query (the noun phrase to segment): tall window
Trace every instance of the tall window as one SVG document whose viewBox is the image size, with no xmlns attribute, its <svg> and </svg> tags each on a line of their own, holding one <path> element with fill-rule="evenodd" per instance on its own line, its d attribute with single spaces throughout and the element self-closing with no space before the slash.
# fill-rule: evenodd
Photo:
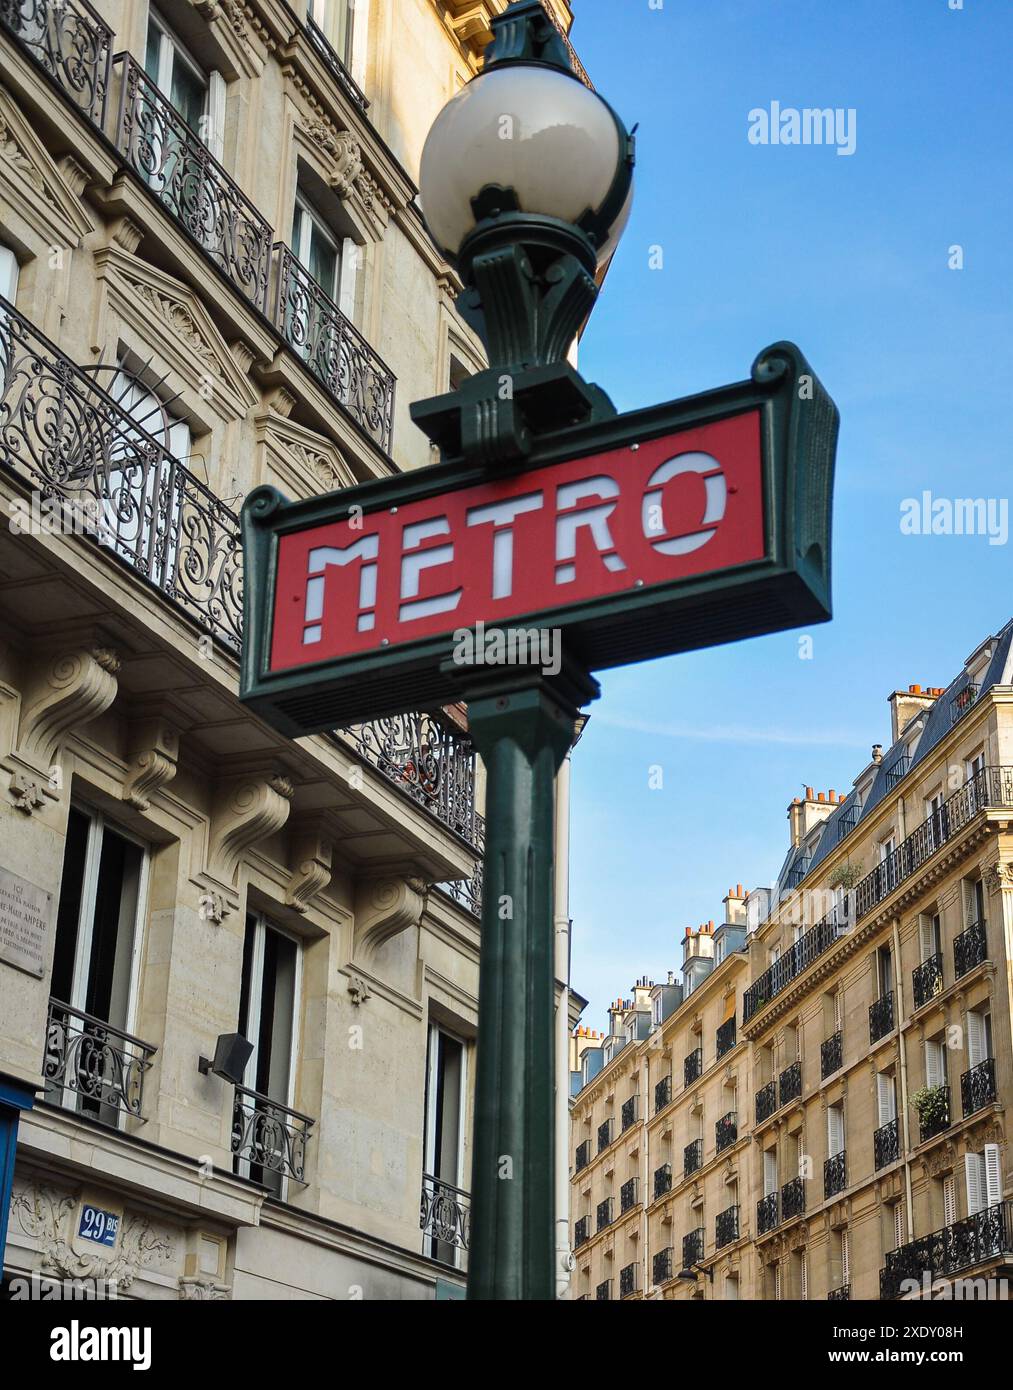
<svg viewBox="0 0 1013 1390">
<path fill-rule="evenodd" d="M 925 1083 L 927 1087 L 941 1087 L 946 1085 L 946 1051 L 943 1038 L 925 1039 Z"/>
<path fill-rule="evenodd" d="M 1002 1180 L 998 1144 L 986 1144 L 982 1153 L 969 1153 L 964 1156 L 967 1209 L 968 1216 L 974 1216 L 989 1207 L 999 1204 L 1002 1200 Z"/>
<path fill-rule="evenodd" d="M 292 244 L 297 258 L 320 287 L 333 301 L 337 302 L 340 290 L 340 248 L 338 243 L 319 217 L 313 211 L 304 195 L 297 192 L 293 222 Z"/>
<path fill-rule="evenodd" d="M 877 969 L 879 989 L 879 997 L 883 998 L 893 990 L 893 966 L 891 949 L 887 946 L 879 948 L 877 952 Z"/>
<path fill-rule="evenodd" d="M 830 1105 L 827 1110 L 828 1157 L 832 1158 L 844 1151 L 845 1147 L 845 1132 L 843 1107 L 839 1105 Z"/>
<path fill-rule="evenodd" d="M 928 961 L 941 953 L 941 921 L 938 913 L 922 913 L 919 918 L 920 957 L 922 962 Z"/>
<path fill-rule="evenodd" d="M 896 1117 L 896 1099 L 895 1080 L 893 1075 L 880 1072 L 876 1076 L 877 1087 L 878 1126 L 881 1128 L 891 1123 Z"/>
<path fill-rule="evenodd" d="M 346 68 L 351 72 L 355 0 L 309 0 L 309 17 L 324 36 Z"/>
<path fill-rule="evenodd" d="M 463 1170 L 466 1093 L 466 1048 L 461 1040 L 434 1024 L 429 1029 L 425 1121 L 425 1173 L 438 1187 L 442 1183 L 454 1188 L 463 1188 Z M 457 1263 L 459 1250 L 433 1236 L 429 1240 L 431 1256 L 447 1263 Z"/>
<path fill-rule="evenodd" d="M 213 72 L 206 76 L 171 32 L 163 19 L 152 10 L 149 16 L 144 63 L 146 74 L 177 110 L 191 130 L 210 150 L 221 161 L 223 151 L 225 83 L 221 73 Z"/>
<path fill-rule="evenodd" d="M 993 1056 L 991 1016 L 989 1012 L 969 1010 L 966 1017 L 966 1031 L 968 1067 L 973 1069 Z"/>
<path fill-rule="evenodd" d="M 8 246 L 0 244 L 0 296 L 13 304 L 16 299 L 19 267 L 13 252 Z"/>
</svg>

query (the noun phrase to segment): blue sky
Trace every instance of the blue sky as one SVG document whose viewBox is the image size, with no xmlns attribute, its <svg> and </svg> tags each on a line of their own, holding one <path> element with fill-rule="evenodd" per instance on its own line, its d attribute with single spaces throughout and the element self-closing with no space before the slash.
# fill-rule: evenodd
<svg viewBox="0 0 1013 1390">
<path fill-rule="evenodd" d="M 1013 542 L 992 546 L 984 536 L 913 536 L 900 533 L 901 501 L 912 496 L 1009 498 L 1011 489 L 1010 386 L 1013 381 L 1013 94 L 1009 81 L 1013 10 L 1004 0 L 965 0 L 961 11 L 944 0 L 668 0 L 575 0 L 573 40 L 594 82 L 629 124 L 640 122 L 635 210 L 581 347 L 581 370 L 625 410 L 745 378 L 756 352 L 782 337 L 799 343 L 839 406 L 842 418 L 834 498 L 834 620 L 812 629 L 813 659 L 801 661 L 796 631 L 600 674 L 603 692 L 574 758 L 571 882 L 574 987 L 591 1000 L 583 1021 L 601 1027 L 608 1003 L 645 973 L 657 979 L 680 964 L 683 929 L 719 916 L 728 885 L 768 883 L 787 848 L 786 806 L 804 785 L 847 791 L 876 742 L 889 743 L 888 693 L 911 682 L 945 686 L 977 643 L 1013 615 Z M 855 108 L 857 141 L 851 157 L 826 147 L 752 145 L 747 138 L 749 110 L 786 106 Z M 649 789 L 650 766 L 663 768 L 663 789 Z M 953 245 L 963 247 L 964 269 L 947 266 Z M 654 245 L 664 252 L 663 269 L 649 268 Z"/>
</svg>

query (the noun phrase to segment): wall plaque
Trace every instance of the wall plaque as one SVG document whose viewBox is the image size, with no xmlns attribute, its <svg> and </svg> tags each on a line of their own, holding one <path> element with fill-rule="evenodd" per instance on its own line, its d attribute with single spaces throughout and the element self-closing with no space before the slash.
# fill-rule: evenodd
<svg viewBox="0 0 1013 1390">
<path fill-rule="evenodd" d="M 54 895 L 0 867 L 0 961 L 40 978 L 45 974 L 48 937 L 53 927 Z"/>
</svg>

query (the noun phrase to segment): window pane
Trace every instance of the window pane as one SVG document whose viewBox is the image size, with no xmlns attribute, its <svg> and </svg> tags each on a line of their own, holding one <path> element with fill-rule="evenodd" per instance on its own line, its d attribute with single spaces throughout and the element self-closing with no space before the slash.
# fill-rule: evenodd
<svg viewBox="0 0 1013 1390">
<path fill-rule="evenodd" d="M 207 131 L 202 128 L 201 119 L 205 113 L 206 93 L 206 86 L 176 52 L 174 56 L 172 83 L 170 100 L 183 117 L 187 124 L 202 140 L 206 139 Z"/>
<path fill-rule="evenodd" d="M 57 920 L 55 952 L 51 990 L 52 996 L 64 1003 L 71 1003 L 73 990 L 73 975 L 89 822 L 87 817 L 76 808 L 71 808 L 66 839 Z"/>
<path fill-rule="evenodd" d="M 142 854 L 140 848 L 106 827 L 103 833 L 94 915 L 85 1010 L 121 1029 L 126 1029 L 134 932 L 138 905 Z"/>
</svg>

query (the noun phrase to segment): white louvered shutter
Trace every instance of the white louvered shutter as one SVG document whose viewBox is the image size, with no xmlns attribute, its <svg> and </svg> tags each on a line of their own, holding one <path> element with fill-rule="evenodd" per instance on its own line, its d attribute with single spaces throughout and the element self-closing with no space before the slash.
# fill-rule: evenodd
<svg viewBox="0 0 1013 1390">
<path fill-rule="evenodd" d="M 943 1207 L 944 1215 L 943 1222 L 944 1226 L 952 1226 L 956 1220 L 956 1192 L 955 1179 L 952 1174 L 943 1179 Z"/>
<path fill-rule="evenodd" d="M 828 1108 L 827 1114 L 828 1134 L 828 1156 L 833 1157 L 841 1152 L 845 1148 L 844 1137 L 844 1129 L 843 1112 L 839 1107 L 833 1106 Z"/>
<path fill-rule="evenodd" d="M 850 1235 L 849 1231 L 845 1229 L 841 1235 L 841 1282 L 845 1285 L 850 1283 Z"/>
<path fill-rule="evenodd" d="M 222 163 L 224 152 L 225 114 L 227 85 L 223 76 L 218 70 L 209 73 L 207 105 L 207 143 L 211 153 L 218 161 Z"/>
<path fill-rule="evenodd" d="M 800 1254 L 800 1298 L 805 1302 L 808 1298 L 808 1265 L 807 1252 L 803 1250 Z"/>
<path fill-rule="evenodd" d="M 780 1301 L 782 1297 L 781 1266 L 779 1261 L 774 1267 L 774 1296 L 776 1301 Z"/>
<path fill-rule="evenodd" d="M 966 1154 L 964 1158 L 965 1168 L 965 1178 L 968 1215 L 975 1215 L 985 1207 L 985 1161 L 983 1156 L 979 1154 Z"/>
<path fill-rule="evenodd" d="M 903 1205 L 901 1202 L 897 1202 L 894 1207 L 894 1248 L 899 1249 L 904 1243 L 904 1216 Z"/>
<path fill-rule="evenodd" d="M 839 988 L 834 995 L 834 1020 L 835 1032 L 841 1031 L 843 1014 L 843 993 Z"/>
<path fill-rule="evenodd" d="M 878 1072 L 877 1079 L 878 1127 L 883 1127 L 896 1118 L 894 1078 L 890 1075 Z"/>
<path fill-rule="evenodd" d="M 987 1205 L 991 1207 L 996 1205 L 1002 1201 L 1002 1178 L 1000 1160 L 1000 1152 L 998 1144 L 985 1144 L 983 1153 L 985 1181 L 985 1193 Z"/>
<path fill-rule="evenodd" d="M 777 1190 L 777 1157 L 775 1149 L 768 1149 L 763 1152 L 763 1174 L 764 1196 L 768 1196 Z"/>
<path fill-rule="evenodd" d="M 936 952 L 934 926 L 932 918 L 926 914 L 921 914 L 919 918 L 920 946 L 920 958 L 922 962 L 930 959 Z"/>
<path fill-rule="evenodd" d="M 970 1068 L 974 1068 L 986 1059 L 987 1054 L 984 1017 L 976 1011 L 968 1011 L 966 1018 L 968 1063 Z"/>
<path fill-rule="evenodd" d="M 925 1040 L 925 1059 L 926 1085 L 930 1087 L 945 1085 L 945 1065 L 942 1046 L 937 1040 Z"/>
</svg>

